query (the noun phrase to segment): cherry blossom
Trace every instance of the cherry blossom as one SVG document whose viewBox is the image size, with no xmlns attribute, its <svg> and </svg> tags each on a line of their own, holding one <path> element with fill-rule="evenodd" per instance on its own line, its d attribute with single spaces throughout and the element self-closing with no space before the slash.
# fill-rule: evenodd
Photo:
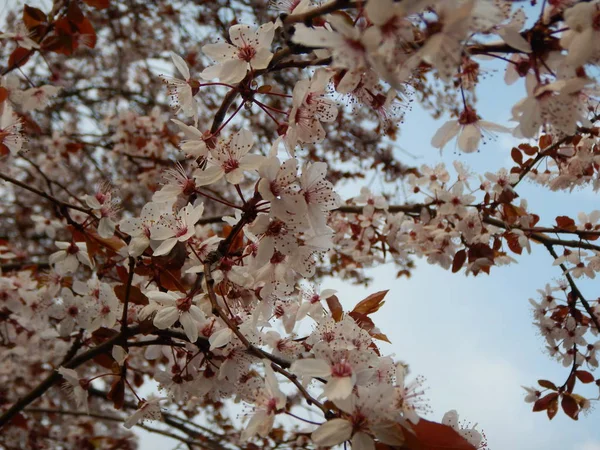
<svg viewBox="0 0 600 450">
<path fill-rule="evenodd" d="M 150 228 L 150 239 L 161 243 L 152 249 L 155 256 L 163 255 L 169 253 L 178 242 L 184 242 L 190 239 L 194 235 L 195 231 L 194 227 L 202 215 L 204 208 L 203 204 L 196 206 L 188 204 L 175 214 L 163 215 L 157 223 Z"/>
<path fill-rule="evenodd" d="M 198 326 L 205 320 L 205 316 L 197 305 L 197 301 L 201 298 L 198 296 L 192 298 L 174 291 L 163 292 L 157 291 L 150 291 L 145 295 L 156 304 L 149 307 L 156 311 L 153 321 L 154 325 L 160 329 L 165 329 L 173 326 L 178 320 L 183 328 L 186 335 L 193 343 L 198 339 Z"/>
<path fill-rule="evenodd" d="M 174 105 L 177 109 L 176 113 L 182 111 L 186 117 L 192 117 L 197 121 L 197 105 L 194 96 L 199 87 L 199 82 L 191 78 L 190 72 L 185 60 L 175 53 L 171 52 L 171 58 L 175 66 L 184 79 L 183 80 L 172 77 L 162 76 L 163 81 L 168 86 L 170 95 Z"/>
<path fill-rule="evenodd" d="M 142 209 L 139 218 L 123 218 L 119 224 L 119 229 L 128 235 L 132 238 L 128 246 L 129 255 L 134 256 L 140 256 L 150 245 L 151 230 L 154 225 L 158 223 L 167 207 L 158 203 L 148 202 Z"/>
<path fill-rule="evenodd" d="M 229 29 L 229 36 L 232 44 L 224 43 L 209 44 L 202 47 L 202 51 L 208 56 L 218 63 L 206 69 L 201 74 L 202 78 L 209 80 L 216 78 L 225 83 L 236 83 L 243 80 L 248 70 L 261 70 L 267 67 L 273 56 L 269 49 L 274 36 L 274 23 L 268 23 L 254 29 L 248 25 L 236 24 Z"/>
<path fill-rule="evenodd" d="M 230 184 L 238 184 L 242 182 L 244 178 L 244 172 L 256 171 L 260 166 L 264 158 L 262 155 L 248 154 L 254 144 L 254 137 L 248 130 L 241 130 L 235 133 L 227 140 L 220 141 L 210 152 L 212 158 L 208 160 L 211 165 L 196 175 L 196 180 L 199 186 L 215 183 L 215 182 L 224 177 Z"/>
<path fill-rule="evenodd" d="M 40 46 L 35 40 L 31 39 L 34 36 L 23 26 L 19 26 L 15 32 L 8 32 L 0 33 L 0 40 L 10 39 L 16 42 L 19 47 L 29 50 L 34 49 L 38 49 Z"/>
<path fill-rule="evenodd" d="M 509 128 L 490 122 L 481 120 L 473 109 L 466 107 L 460 116 L 458 120 L 452 120 L 447 122 L 436 132 L 431 141 L 432 146 L 441 150 L 448 142 L 458 135 L 457 143 L 459 148 L 466 153 L 476 152 L 479 148 L 481 140 L 485 133 L 498 132 L 509 132 Z"/>
<path fill-rule="evenodd" d="M 62 275 L 76 271 L 80 263 L 90 267 L 94 265 L 87 252 L 85 243 L 81 242 L 66 242 L 58 241 L 54 243 L 60 250 L 50 255 L 49 261 L 54 267 L 54 269 L 57 273 Z"/>
<path fill-rule="evenodd" d="M 73 394 L 72 395 L 76 402 L 78 408 L 84 409 L 88 412 L 88 394 L 87 390 L 82 387 L 81 381 L 86 381 L 80 379 L 76 371 L 74 370 L 63 367 L 60 367 L 57 371 L 63 378 L 65 381 L 66 389 Z"/>
<path fill-rule="evenodd" d="M 17 117 L 10 106 L 6 104 L 0 104 L 0 152 L 9 152 L 12 154 L 16 154 L 21 150 L 23 143 L 23 136 L 21 133 L 21 122 Z"/>
</svg>

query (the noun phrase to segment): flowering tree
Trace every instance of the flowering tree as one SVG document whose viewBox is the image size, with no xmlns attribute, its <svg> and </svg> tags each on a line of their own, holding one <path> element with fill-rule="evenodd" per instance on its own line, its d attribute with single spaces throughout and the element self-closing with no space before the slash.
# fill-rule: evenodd
<svg viewBox="0 0 600 450">
<path fill-rule="evenodd" d="M 548 352 L 566 367 L 564 381 L 540 380 L 524 398 L 551 419 L 560 409 L 574 420 L 591 405 L 580 385 L 594 383 L 600 345 L 600 305 L 576 285 L 600 271 L 600 211 L 589 211 L 543 224 L 533 208 L 518 196 L 521 183 L 529 181 L 556 192 L 581 187 L 600 188 L 599 114 L 594 66 L 600 61 L 600 2 L 569 0 L 514 2 L 506 0 L 311 0 L 167 1 L 56 0 L 50 5 L 25 5 L 8 13 L 0 50 L 0 173 L 2 194 L 0 308 L 0 443 L 6 448 L 136 448 L 132 426 L 173 437 L 193 449 L 326 447 L 349 443 L 355 449 L 472 449 L 486 446 L 480 431 L 459 425 L 456 411 L 447 412 L 438 424 L 418 416 L 427 411 L 420 378 L 411 378 L 407 364 L 381 353 L 377 343 L 388 339 L 369 316 L 381 308 L 387 291 L 365 275 L 365 269 L 390 261 L 398 266 L 398 277 L 410 274 L 417 256 L 458 274 L 477 276 L 518 260 L 533 244 L 545 247 L 560 281 L 546 285 L 533 303 L 535 322 L 546 341 Z M 514 162 L 491 173 L 475 174 L 462 164 L 413 167 L 399 161 L 392 144 L 413 102 L 439 116 L 444 113 L 455 117 L 430 134 L 431 145 L 441 149 L 453 140 L 462 153 L 476 152 L 490 133 L 511 133 L 523 142 L 508 152 Z M 476 113 L 479 82 L 489 60 L 500 60 L 506 69 L 503 81 L 523 85 L 523 99 L 512 108 L 513 128 L 486 121 Z M 351 307 L 326 285 L 330 276 L 373 286 L 373 294 Z M 360 184 L 370 171 L 382 179 L 383 191 L 375 193 Z M 350 199 L 339 196 L 340 187 L 357 191 Z"/>
</svg>

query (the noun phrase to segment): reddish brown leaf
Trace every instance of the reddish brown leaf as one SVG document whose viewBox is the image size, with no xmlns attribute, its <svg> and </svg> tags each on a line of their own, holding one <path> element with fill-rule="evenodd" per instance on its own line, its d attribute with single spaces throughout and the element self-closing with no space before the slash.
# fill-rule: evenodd
<svg viewBox="0 0 600 450">
<path fill-rule="evenodd" d="M 329 297 L 326 299 L 328 306 L 332 314 L 333 319 L 337 322 L 341 321 L 343 317 L 344 312 L 340 302 L 337 296 L 333 295 Z"/>
<path fill-rule="evenodd" d="M 181 278 L 181 274 L 180 270 L 176 269 L 172 269 L 168 270 L 160 271 L 159 281 L 161 286 L 169 290 L 176 291 L 181 291 L 182 288 L 179 282 Z"/>
<path fill-rule="evenodd" d="M 546 135 L 542 135 L 539 139 L 539 147 L 542 149 L 544 149 L 548 147 L 552 144 L 552 138 L 550 135 L 544 134 Z"/>
<path fill-rule="evenodd" d="M 465 262 L 467 257 L 466 251 L 463 249 L 458 251 L 455 255 L 453 259 L 452 268 L 452 272 L 455 273 L 459 271 L 461 269 Z"/>
<path fill-rule="evenodd" d="M 526 214 L 524 210 L 511 204 L 503 204 L 503 211 L 505 219 L 509 224 L 515 223 L 518 218 Z"/>
<path fill-rule="evenodd" d="M 4 87 L 0 87 L 0 104 L 4 102 L 8 97 L 8 90 Z"/>
<path fill-rule="evenodd" d="M 95 330 L 92 334 L 92 339 L 95 344 L 100 344 L 116 336 L 119 333 L 115 330 L 104 327 L 100 327 L 99 329 Z"/>
<path fill-rule="evenodd" d="M 133 382 L 136 387 L 140 387 L 142 386 L 144 382 L 144 378 L 143 375 L 136 371 L 133 376 Z"/>
<path fill-rule="evenodd" d="M 34 30 L 41 25 L 47 23 L 47 18 L 45 13 L 39 9 L 32 7 L 28 5 L 24 5 L 23 14 L 22 18 L 26 28 L 30 31 Z"/>
<path fill-rule="evenodd" d="M 577 230 L 577 227 L 574 220 L 567 216 L 560 216 L 556 217 L 556 222 L 558 227 L 564 230 L 573 231 Z"/>
<path fill-rule="evenodd" d="M 131 286 L 129 296 L 129 303 L 139 305 L 146 305 L 149 303 L 148 299 L 141 291 L 137 286 Z M 125 303 L 126 295 L 126 290 L 127 286 L 125 284 L 121 284 L 116 286 L 114 290 L 116 295 L 122 303 Z"/>
<path fill-rule="evenodd" d="M 533 407 L 533 411 L 536 412 L 547 410 L 549 406 L 552 401 L 557 400 L 559 394 L 555 392 L 553 392 L 539 399 L 534 403 Z"/>
<path fill-rule="evenodd" d="M 17 413 L 11 420 L 9 423 L 12 425 L 22 429 L 27 430 L 28 428 L 28 424 L 27 420 L 23 414 L 21 413 Z"/>
<path fill-rule="evenodd" d="M 523 155 L 519 149 L 515 148 L 514 147 L 511 151 L 511 158 L 520 166 L 522 165 L 523 161 Z"/>
<path fill-rule="evenodd" d="M 373 337 L 375 339 L 381 340 L 391 344 L 392 343 L 386 335 L 382 333 L 372 333 L 371 331 L 370 336 Z"/>
<path fill-rule="evenodd" d="M 368 332 L 374 328 L 375 328 L 374 322 L 366 315 L 355 311 L 352 311 L 347 314 L 352 317 L 359 327 L 367 331 Z"/>
<path fill-rule="evenodd" d="M 477 243 L 469 246 L 468 253 L 469 261 L 474 261 L 480 258 L 484 258 L 488 259 L 493 262 L 495 255 L 495 251 L 486 244 L 481 243 Z"/>
<path fill-rule="evenodd" d="M 86 5 L 93 7 L 99 10 L 105 9 L 109 7 L 110 5 L 110 0 L 83 0 Z"/>
<path fill-rule="evenodd" d="M 113 363 L 114 363 L 114 359 L 107 354 L 100 354 L 93 358 L 96 363 L 105 368 L 112 371 Z"/>
<path fill-rule="evenodd" d="M 558 411 L 558 398 L 555 398 L 550 401 L 546 410 L 549 419 L 551 420 L 554 418 Z"/>
<path fill-rule="evenodd" d="M 119 264 L 116 268 L 117 273 L 122 283 L 127 283 L 128 277 L 128 271 L 124 266 L 120 265 Z"/>
<path fill-rule="evenodd" d="M 123 377 L 118 377 L 113 383 L 110 390 L 107 395 L 108 400 L 113 400 L 114 408 L 118 410 L 122 408 L 125 398 L 125 383 Z"/>
<path fill-rule="evenodd" d="M 556 391 L 557 389 L 556 385 L 552 382 L 548 380 L 545 380 L 541 379 L 543 380 L 538 380 L 538 384 L 543 387 L 549 389 Z"/>
<path fill-rule="evenodd" d="M 272 90 L 272 86 L 268 85 L 261 85 L 257 90 L 258 93 L 268 93 Z"/>
<path fill-rule="evenodd" d="M 126 245 L 121 239 L 116 236 L 112 236 L 111 238 L 104 238 L 99 235 L 96 231 L 87 229 L 85 235 L 99 243 L 97 244 L 106 250 L 116 253 L 123 247 Z"/>
<path fill-rule="evenodd" d="M 523 143 L 518 145 L 518 149 L 522 150 L 527 155 L 531 156 L 537 153 L 539 149 L 538 147 L 529 145 L 530 144 Z"/>
<path fill-rule="evenodd" d="M 67 13 L 67 19 L 71 22 L 77 24 L 83 21 L 85 17 L 81 9 L 78 4 L 78 2 L 71 1 L 68 6 Z"/>
<path fill-rule="evenodd" d="M 461 436 L 453 428 L 439 423 L 433 422 L 420 418 L 418 423 L 412 426 L 414 434 L 409 431 L 404 433 L 405 441 L 405 445 L 412 450 L 475 450 L 474 446 Z"/>
<path fill-rule="evenodd" d="M 59 54 L 70 55 L 74 52 L 74 39 L 70 34 L 62 33 L 58 30 L 58 26 L 55 22 L 55 30 L 57 34 L 50 36 L 43 41 L 42 46 L 43 50 L 51 51 Z M 61 20 L 66 21 L 66 19 L 59 19 L 58 24 Z"/>
<path fill-rule="evenodd" d="M 519 255 L 522 253 L 522 248 L 518 241 L 519 238 L 517 234 L 511 233 L 506 233 L 505 236 L 506 241 L 510 250 Z"/>
<path fill-rule="evenodd" d="M 81 36 L 85 36 L 84 45 L 88 47 L 93 49 L 96 45 L 97 39 L 96 33 L 90 21 L 85 16 L 82 21 L 76 25 Z"/>
<path fill-rule="evenodd" d="M 594 381 L 594 376 L 589 372 L 581 370 L 577 370 L 575 373 L 576 377 L 583 383 L 585 384 L 590 383 Z"/>
<path fill-rule="evenodd" d="M 574 420 L 578 420 L 579 406 L 574 398 L 569 395 L 565 393 L 562 398 L 561 404 L 562 408 L 566 415 L 570 417 Z"/>
<path fill-rule="evenodd" d="M 388 292 L 388 290 L 385 290 L 374 293 L 370 295 L 360 302 L 353 308 L 353 312 L 368 315 L 374 313 L 380 309 L 385 302 L 383 300 Z"/>
<path fill-rule="evenodd" d="M 23 66 L 28 60 L 32 52 L 32 51 L 25 49 L 21 47 L 17 47 L 11 54 L 9 57 L 8 66 L 11 69 Z"/>
</svg>

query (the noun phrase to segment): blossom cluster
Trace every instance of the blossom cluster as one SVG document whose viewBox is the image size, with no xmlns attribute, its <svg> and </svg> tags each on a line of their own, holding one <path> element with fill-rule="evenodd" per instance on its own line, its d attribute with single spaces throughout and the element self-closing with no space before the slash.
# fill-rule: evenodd
<svg viewBox="0 0 600 450">
<path fill-rule="evenodd" d="M 211 411 L 228 444 L 268 443 L 327 447 L 350 442 L 353 448 L 371 450 L 378 445 L 423 447 L 420 439 L 440 439 L 424 416 L 429 414 L 421 376 L 411 381 L 408 366 L 379 348 L 387 338 L 372 316 L 383 304 L 384 291 L 371 295 L 348 311 L 348 301 L 326 287 L 330 275 L 363 281 L 364 269 L 393 260 L 401 275 L 410 273 L 415 257 L 468 276 L 487 273 L 539 245 L 547 248 L 566 280 L 540 291 L 541 301 L 533 302 L 535 324 L 545 339 L 548 352 L 571 370 L 566 385 L 540 384 L 550 395 L 529 387 L 526 399 L 552 416 L 560 397 L 564 411 L 573 418 L 590 407 L 589 400 L 573 392 L 577 381 L 591 384 L 598 359 L 599 305 L 589 303 L 574 283 L 600 272 L 600 212 L 556 217 L 556 225 L 542 227 L 540 217 L 517 190 L 526 179 L 558 191 L 600 185 L 600 157 L 596 124 L 597 84 L 590 66 L 597 65 L 599 2 L 546 2 L 534 27 L 527 29 L 525 11 L 506 0 L 425 0 L 316 3 L 304 0 L 270 2 L 280 15 L 255 27 L 245 23 L 225 24 L 215 10 L 210 20 L 227 32 L 225 40 L 209 35 L 190 48 L 184 25 L 176 39 L 161 22 L 175 12 L 174 6 L 144 10 L 170 46 L 164 47 L 146 38 L 126 49 L 110 46 L 105 59 L 120 58 L 114 74 L 98 76 L 90 65 L 59 61 L 59 70 L 32 69 L 32 75 L 55 83 L 34 85 L 24 72 L 29 57 L 54 53 L 88 61 L 98 38 L 89 19 L 104 13 L 80 8 L 75 1 L 48 14 L 25 5 L 22 24 L 0 37 L 14 48 L 0 82 L 0 177 L 15 188 L 2 187 L 10 204 L 8 239 L 0 241 L 3 276 L 0 280 L 0 344 L 6 364 L 0 371 L 0 386 L 14 385 L 14 391 L 0 388 L 0 427 L 11 421 L 10 440 L 24 442 L 36 422 L 34 414 L 52 414 L 64 394 L 76 400 L 75 425 L 90 411 L 126 410 L 124 428 L 160 419 L 186 430 L 186 419 Z M 432 148 L 444 149 L 453 139 L 463 153 L 476 153 L 491 134 L 504 133 L 530 141 L 509 150 L 514 166 L 476 174 L 462 164 L 401 168 L 391 150 L 384 151 L 416 98 L 426 107 L 434 99 L 453 116 L 428 138 Z M 512 127 L 483 120 L 475 107 L 484 56 L 506 63 L 505 84 L 522 81 L 526 96 L 512 108 Z M 392 182 L 396 195 L 366 187 L 343 201 L 344 179 L 362 179 L 383 167 L 384 174 L 401 173 L 403 183 Z M 485 437 L 475 427 L 459 425 L 456 411 L 449 411 L 439 424 L 465 449 L 485 447 Z M 48 377 L 42 387 L 62 383 L 65 391 L 43 397 L 39 408 L 28 409 L 40 372 Z M 236 430 L 222 412 L 223 404 L 245 403 L 243 429 Z M 143 398 L 140 393 L 147 379 L 156 380 L 163 396 Z M 77 448 L 76 432 L 66 425 L 57 440 Z M 122 428 L 109 439 L 116 449 L 131 436 Z M 300 429 L 280 431 L 287 419 L 297 419 Z M 87 432 L 96 437 L 105 431 L 100 424 L 88 425 Z M 160 71 L 145 63 L 157 57 L 162 57 Z M 137 35 L 141 29 L 137 19 L 130 24 Z M 308 69 L 290 76 L 288 69 Z M 209 428 L 207 440 L 219 435 Z M 301 416 L 309 406 L 310 420 Z"/>
</svg>

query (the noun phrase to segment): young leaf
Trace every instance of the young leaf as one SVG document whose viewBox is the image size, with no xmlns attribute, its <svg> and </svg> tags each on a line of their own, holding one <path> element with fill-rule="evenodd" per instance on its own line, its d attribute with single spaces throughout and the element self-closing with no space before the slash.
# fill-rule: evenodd
<svg viewBox="0 0 600 450">
<path fill-rule="evenodd" d="M 371 314 L 377 311 L 381 308 L 385 302 L 383 300 L 389 290 L 385 290 L 374 293 L 370 295 L 360 302 L 354 307 L 353 312 L 366 315 Z"/>
<path fill-rule="evenodd" d="M 579 406 L 574 398 L 569 395 L 565 393 L 562 398 L 561 405 L 564 412 L 568 416 L 574 420 L 578 420 Z"/>
<path fill-rule="evenodd" d="M 340 302 L 336 295 L 332 295 L 326 299 L 329 308 L 332 314 L 333 319 L 337 322 L 341 321 L 343 317 L 344 312 Z"/>
</svg>

